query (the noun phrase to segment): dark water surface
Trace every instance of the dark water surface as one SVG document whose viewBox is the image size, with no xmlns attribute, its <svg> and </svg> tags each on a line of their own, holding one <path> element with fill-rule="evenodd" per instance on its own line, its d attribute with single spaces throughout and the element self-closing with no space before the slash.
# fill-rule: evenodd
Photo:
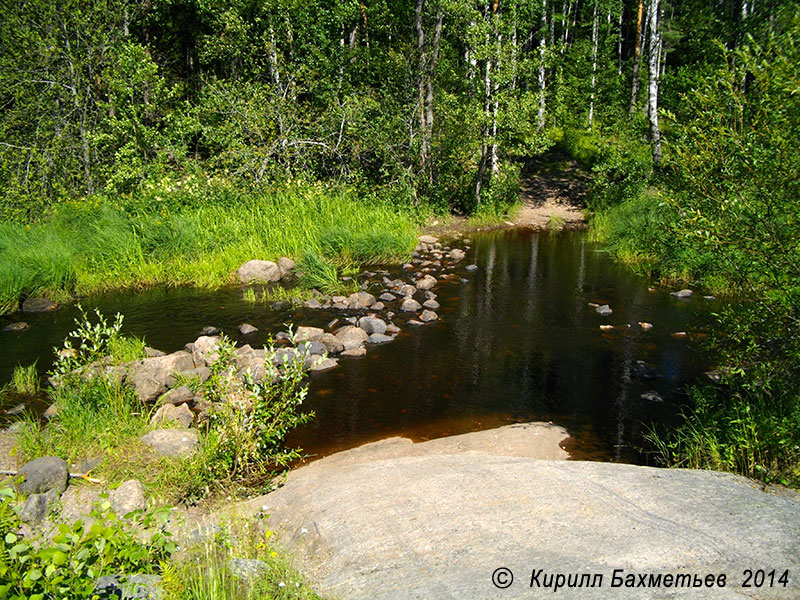
<svg viewBox="0 0 800 600">
<path fill-rule="evenodd" d="M 437 285 L 440 321 L 421 327 L 406 326 L 404 317 L 394 320 L 404 330 L 393 343 L 369 348 L 365 358 L 342 358 L 338 368 L 312 377 L 306 408 L 317 413 L 314 421 L 291 435 L 290 441 L 317 455 L 394 435 L 404 435 L 420 440 L 494 427 L 518 421 L 549 420 L 567 427 L 575 437 L 569 449 L 576 457 L 641 462 L 647 458 L 635 450 L 649 423 L 673 423 L 687 400 L 683 392 L 707 367 L 698 336 L 674 337 L 675 331 L 702 332 L 714 303 L 697 296 L 688 301 L 671 298 L 667 290 L 648 292 L 648 283 L 617 264 L 580 232 L 542 233 L 514 230 L 472 235 L 473 245 L 455 271 L 460 276 Z M 245 304 L 239 287 L 210 292 L 196 289 L 160 289 L 84 298 L 83 307 L 99 307 L 107 317 L 118 311 L 125 315 L 124 331 L 145 337 L 149 345 L 171 353 L 194 339 L 203 325 L 215 325 L 236 340 L 258 346 L 285 324 L 326 326 L 336 312 L 295 308 L 277 312 L 266 306 Z M 74 306 L 50 314 L 24 316 L 32 328 L 24 333 L 0 333 L 4 351 L 0 357 L 0 381 L 7 380 L 16 364 L 29 364 L 38 358 L 40 370 L 49 367 L 53 350 L 74 326 Z M 662 377 L 654 380 L 636 379 L 635 361 L 647 361 Z M 609 304 L 615 312 L 609 317 L 600 317 L 589 303 Z M 236 328 L 247 321 L 261 330 L 245 339 Z M 663 402 L 641 399 L 642 392 L 658 391 Z M 635 323 L 649 321 L 655 327 L 645 334 Z M 463 268 L 474 261 L 480 270 L 468 274 Z M 612 331 L 600 331 L 601 323 L 618 326 Z"/>
</svg>

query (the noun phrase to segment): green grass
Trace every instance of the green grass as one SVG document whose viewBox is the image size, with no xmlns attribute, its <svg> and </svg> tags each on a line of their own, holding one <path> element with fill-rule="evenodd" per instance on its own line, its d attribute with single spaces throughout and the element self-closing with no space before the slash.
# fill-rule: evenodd
<svg viewBox="0 0 800 600">
<path fill-rule="evenodd" d="M 40 223 L 25 226 L 14 223 L 0 223 L 0 313 L 14 311 L 22 297 L 43 294 L 60 300 L 73 294 L 159 284 L 215 287 L 235 282 L 235 270 L 250 258 L 273 259 L 286 255 L 298 260 L 309 287 L 333 289 L 341 272 L 362 264 L 394 262 L 407 258 L 416 242 L 415 218 L 375 199 L 360 199 L 349 189 L 297 182 L 277 189 L 239 191 L 225 181 L 190 187 L 167 182 L 128 198 L 91 198 L 62 202 Z"/>
<path fill-rule="evenodd" d="M 26 367 L 20 365 L 14 368 L 10 385 L 11 389 L 18 394 L 32 396 L 36 395 L 40 389 L 40 382 L 36 367 L 36 361 L 33 364 Z"/>
</svg>

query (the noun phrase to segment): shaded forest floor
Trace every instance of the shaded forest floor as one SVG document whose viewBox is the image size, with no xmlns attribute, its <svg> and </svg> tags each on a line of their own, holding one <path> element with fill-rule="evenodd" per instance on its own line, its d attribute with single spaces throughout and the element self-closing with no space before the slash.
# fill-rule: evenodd
<svg viewBox="0 0 800 600">
<path fill-rule="evenodd" d="M 591 173 L 566 155 L 557 153 L 552 153 L 527 160 L 522 171 L 520 197 L 521 208 L 517 212 L 514 219 L 515 226 L 539 229 L 550 228 L 580 228 L 587 225 L 584 217 L 585 203 L 591 179 Z"/>
</svg>

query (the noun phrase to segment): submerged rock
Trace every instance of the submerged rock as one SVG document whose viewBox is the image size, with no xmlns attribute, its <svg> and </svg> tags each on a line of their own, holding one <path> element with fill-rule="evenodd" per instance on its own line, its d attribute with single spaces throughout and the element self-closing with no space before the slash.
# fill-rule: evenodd
<svg viewBox="0 0 800 600">
<path fill-rule="evenodd" d="M 641 379 L 657 379 L 661 377 L 654 367 L 641 360 L 637 360 L 631 368 L 631 374 L 634 378 Z"/>
<path fill-rule="evenodd" d="M 0 331 L 5 332 L 20 332 L 28 329 L 28 324 L 25 322 L 16 322 L 5 326 Z"/>
<path fill-rule="evenodd" d="M 372 333 L 366 341 L 366 343 L 371 344 L 380 344 L 392 341 L 394 338 L 391 336 L 380 333 Z"/>
<path fill-rule="evenodd" d="M 653 390 L 649 390 L 641 394 L 640 397 L 641 399 L 652 402 L 663 402 L 663 398 L 661 396 L 658 392 Z"/>
<path fill-rule="evenodd" d="M 214 326 L 205 326 L 200 330 L 199 335 L 202 336 L 216 336 L 220 334 L 221 330 Z"/>
<path fill-rule="evenodd" d="M 29 313 L 49 312 L 57 310 L 60 305 L 45 298 L 37 297 L 29 297 L 22 303 L 22 311 Z"/>
<path fill-rule="evenodd" d="M 366 355 L 366 348 L 362 345 L 355 348 L 348 349 L 342 352 L 340 356 L 347 357 L 361 357 Z"/>
<path fill-rule="evenodd" d="M 690 289 L 682 289 L 682 290 L 671 292 L 670 295 L 677 298 L 686 299 L 691 298 L 694 292 Z"/>
</svg>

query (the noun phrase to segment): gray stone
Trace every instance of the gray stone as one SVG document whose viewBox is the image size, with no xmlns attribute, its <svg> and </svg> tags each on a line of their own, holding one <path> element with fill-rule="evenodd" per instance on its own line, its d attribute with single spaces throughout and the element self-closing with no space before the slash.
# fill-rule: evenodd
<svg viewBox="0 0 800 600">
<path fill-rule="evenodd" d="M 55 507 L 59 499 L 59 491 L 52 489 L 44 493 L 33 494 L 28 497 L 20 510 L 19 517 L 22 521 L 35 525 L 44 520 L 49 510 Z"/>
<path fill-rule="evenodd" d="M 17 322 L 4 326 L 1 331 L 6 332 L 19 332 L 28 329 L 28 324 L 25 322 Z"/>
<path fill-rule="evenodd" d="M 437 294 L 430 290 L 426 290 L 424 293 L 424 298 L 427 300 L 434 300 L 437 298 Z"/>
<path fill-rule="evenodd" d="M 344 346 L 342 342 L 332 334 L 328 333 L 324 333 L 318 340 L 324 346 L 325 350 L 328 354 L 333 355 L 338 354 L 344 350 Z"/>
<path fill-rule="evenodd" d="M 317 309 L 322 308 L 322 304 L 320 302 L 317 298 L 311 298 L 311 299 L 304 302 L 304 306 L 307 308 L 313 309 Z"/>
<path fill-rule="evenodd" d="M 371 344 L 380 344 L 392 341 L 394 339 L 392 336 L 386 335 L 379 333 L 372 333 L 366 341 L 366 343 Z"/>
<path fill-rule="evenodd" d="M 179 405 L 190 401 L 194 395 L 194 394 L 188 386 L 184 385 L 170 390 L 160 399 L 160 403 L 164 405 Z"/>
<path fill-rule="evenodd" d="M 277 265 L 281 273 L 282 277 L 286 275 L 294 269 L 296 265 L 295 261 L 287 257 L 282 257 L 277 260 Z"/>
<path fill-rule="evenodd" d="M 355 348 L 344 350 L 341 354 L 341 356 L 346 357 L 361 357 L 366 355 L 366 348 L 362 345 Z"/>
<path fill-rule="evenodd" d="M 326 346 L 318 340 L 311 340 L 304 342 L 300 343 L 297 347 L 300 352 L 310 355 L 323 355 L 326 351 Z"/>
<path fill-rule="evenodd" d="M 202 336 L 216 336 L 220 334 L 221 330 L 214 326 L 205 326 L 200 330 L 199 335 Z"/>
<path fill-rule="evenodd" d="M 274 353 L 272 361 L 274 366 L 278 367 L 292 362 L 299 358 L 299 352 L 294 348 L 278 348 Z"/>
<path fill-rule="evenodd" d="M 392 294 L 388 292 L 384 292 L 386 293 L 382 293 L 379 297 L 380 302 L 394 302 L 397 298 Z"/>
<path fill-rule="evenodd" d="M 388 323 L 385 333 L 388 335 L 394 335 L 398 334 L 401 330 L 399 327 L 394 324 L 390 323 L 389 325 Z"/>
<path fill-rule="evenodd" d="M 426 274 L 424 277 L 416 282 L 416 287 L 420 290 L 428 290 L 435 286 L 438 282 L 435 278 L 431 276 Z"/>
<path fill-rule="evenodd" d="M 430 235 L 422 235 L 418 237 L 419 242 L 424 244 L 428 244 L 432 245 L 437 243 L 439 239 L 435 237 Z"/>
<path fill-rule="evenodd" d="M 361 328 L 353 326 L 346 326 L 335 332 L 335 337 L 342 343 L 345 350 L 349 350 L 360 346 L 365 342 L 369 335 Z"/>
<path fill-rule="evenodd" d="M 143 443 L 152 448 L 160 455 L 174 457 L 185 457 L 194 453 L 198 443 L 198 436 L 197 432 L 193 430 L 175 429 L 164 429 L 162 430 L 154 430 L 149 432 L 140 438 Z"/>
<path fill-rule="evenodd" d="M 45 298 L 35 297 L 29 297 L 22 303 L 22 312 L 32 313 L 49 312 L 59 309 L 59 305 Z"/>
<path fill-rule="evenodd" d="M 376 311 L 380 311 L 384 310 L 385 306 L 382 302 L 377 302 L 371 306 L 371 310 Z"/>
<path fill-rule="evenodd" d="M 424 598 L 434 600 L 461 598 L 546 598 L 545 594 L 577 600 L 646 600 L 674 598 L 726 600 L 800 598 L 800 579 L 794 576 L 800 568 L 800 500 L 768 494 L 743 477 L 708 471 L 656 468 L 600 462 L 537 459 L 514 454 L 500 455 L 507 445 L 494 429 L 485 446 L 473 449 L 458 438 L 427 453 L 416 444 L 392 444 L 370 461 L 368 446 L 317 461 L 290 474 L 285 485 L 272 494 L 253 500 L 249 511 L 269 514 L 269 526 L 291 545 L 317 593 L 347 600 Z M 728 586 L 690 590 L 647 587 L 610 587 L 613 569 L 624 569 L 623 575 L 727 573 Z M 555 573 L 603 574 L 602 585 L 554 591 L 529 588 L 533 568 L 549 578 Z M 741 589 L 742 573 L 756 565 L 780 565 L 778 572 L 791 571 L 787 587 Z M 511 588 L 496 591 L 490 576 L 501 566 L 515 575 Z M 527 447 L 538 438 L 533 430 L 527 435 Z"/>
<path fill-rule="evenodd" d="M 177 422 L 181 424 L 184 428 L 189 428 L 194 419 L 194 415 L 186 403 L 182 403 L 176 406 L 172 404 L 165 404 L 158 409 L 151 420 L 151 425 L 158 425 L 162 423 Z"/>
<path fill-rule="evenodd" d="M 53 456 L 44 456 L 36 459 L 25 464 L 19 469 L 18 474 L 24 477 L 23 481 L 17 485 L 17 492 L 25 494 L 42 494 L 52 489 L 59 494 L 63 493 L 67 486 L 68 476 L 68 465 L 63 459 Z"/>
<path fill-rule="evenodd" d="M 438 314 L 430 310 L 423 310 L 419 318 L 423 322 L 427 323 L 433 321 L 438 320 Z"/>
<path fill-rule="evenodd" d="M 602 316 L 607 316 L 612 314 L 613 312 L 609 305 L 605 305 L 599 306 L 595 308 L 596 313 L 597 313 Z"/>
<path fill-rule="evenodd" d="M 299 326 L 295 332 L 294 341 L 298 343 L 311 340 L 315 340 L 322 336 L 325 333 L 323 329 L 316 327 Z"/>
<path fill-rule="evenodd" d="M 641 399 L 652 402 L 663 402 L 663 398 L 661 396 L 658 392 L 653 390 L 650 390 L 645 392 L 640 395 Z"/>
<path fill-rule="evenodd" d="M 310 367 L 310 371 L 315 372 L 321 372 L 329 370 L 337 366 L 339 362 L 333 358 L 324 358 L 320 361 L 318 357 Z"/>
<path fill-rule="evenodd" d="M 94 591 L 100 600 L 118 599 L 123 600 L 161 600 L 164 596 L 159 585 L 162 578 L 158 575 L 137 574 L 129 576 L 117 575 L 102 576 L 97 581 Z"/>
<path fill-rule="evenodd" d="M 417 288 L 412 285 L 406 284 L 401 286 L 398 293 L 402 296 L 407 297 L 411 297 L 417 292 Z"/>
<path fill-rule="evenodd" d="M 143 484 L 138 480 L 132 479 L 124 482 L 115 489 L 109 492 L 108 499 L 112 509 L 117 516 L 121 517 L 133 511 L 146 509 L 146 503 Z"/>
<path fill-rule="evenodd" d="M 242 283 L 261 282 L 271 282 L 280 280 L 283 275 L 278 265 L 271 261 L 261 260 L 250 260 L 242 265 L 237 271 L 237 276 Z"/>
<path fill-rule="evenodd" d="M 400 310 L 406 312 L 416 312 L 421 309 L 421 305 L 417 301 L 412 298 L 407 298 L 401 303 Z"/>
<path fill-rule="evenodd" d="M 49 420 L 55 417 L 58 413 L 58 405 L 54 403 L 49 406 L 44 412 L 42 416 L 46 419 Z"/>
<path fill-rule="evenodd" d="M 466 271 L 471 272 L 476 271 L 478 270 L 478 266 L 475 264 L 470 264 L 465 267 Z"/>
<path fill-rule="evenodd" d="M 240 334 L 247 335 L 257 332 L 259 328 L 257 328 L 252 325 L 247 323 L 242 323 L 239 327 Z"/>
<path fill-rule="evenodd" d="M 216 361 L 219 355 L 218 352 L 220 341 L 219 336 L 200 336 L 195 341 L 188 345 L 188 350 L 194 363 L 185 369 L 204 366 L 209 366 Z"/>
<path fill-rule="evenodd" d="M 432 310 L 436 310 L 440 308 L 440 305 L 436 300 L 430 299 L 424 302 L 422 306 L 425 308 Z"/>
<path fill-rule="evenodd" d="M 447 255 L 450 259 L 455 261 L 459 261 L 465 258 L 465 253 L 462 249 L 454 248 Z"/>
<path fill-rule="evenodd" d="M 421 326 L 425 324 L 425 323 L 415 319 L 412 319 L 408 321 L 407 324 L 413 326 Z"/>
<path fill-rule="evenodd" d="M 677 298 L 684 299 L 688 299 L 692 297 L 693 293 L 692 289 L 682 289 L 682 290 L 671 292 L 670 295 Z"/>
<path fill-rule="evenodd" d="M 180 373 L 184 377 L 191 378 L 196 377 L 200 382 L 204 383 L 209 379 L 210 375 L 210 369 L 207 367 L 199 367 L 187 370 Z"/>
<path fill-rule="evenodd" d="M 360 291 L 350 295 L 347 299 L 347 303 L 349 307 L 354 308 L 369 307 L 373 305 L 376 301 L 375 297 L 371 294 L 365 291 Z"/>
<path fill-rule="evenodd" d="M 229 562 L 228 566 L 231 573 L 235 578 L 247 580 L 258 578 L 266 574 L 269 570 L 268 564 L 258 559 L 236 558 L 232 558 Z"/>
<path fill-rule="evenodd" d="M 385 333 L 387 324 L 381 319 L 374 317 L 362 317 L 358 323 L 359 327 L 363 329 L 369 335 L 376 333 L 381 334 Z"/>
</svg>

